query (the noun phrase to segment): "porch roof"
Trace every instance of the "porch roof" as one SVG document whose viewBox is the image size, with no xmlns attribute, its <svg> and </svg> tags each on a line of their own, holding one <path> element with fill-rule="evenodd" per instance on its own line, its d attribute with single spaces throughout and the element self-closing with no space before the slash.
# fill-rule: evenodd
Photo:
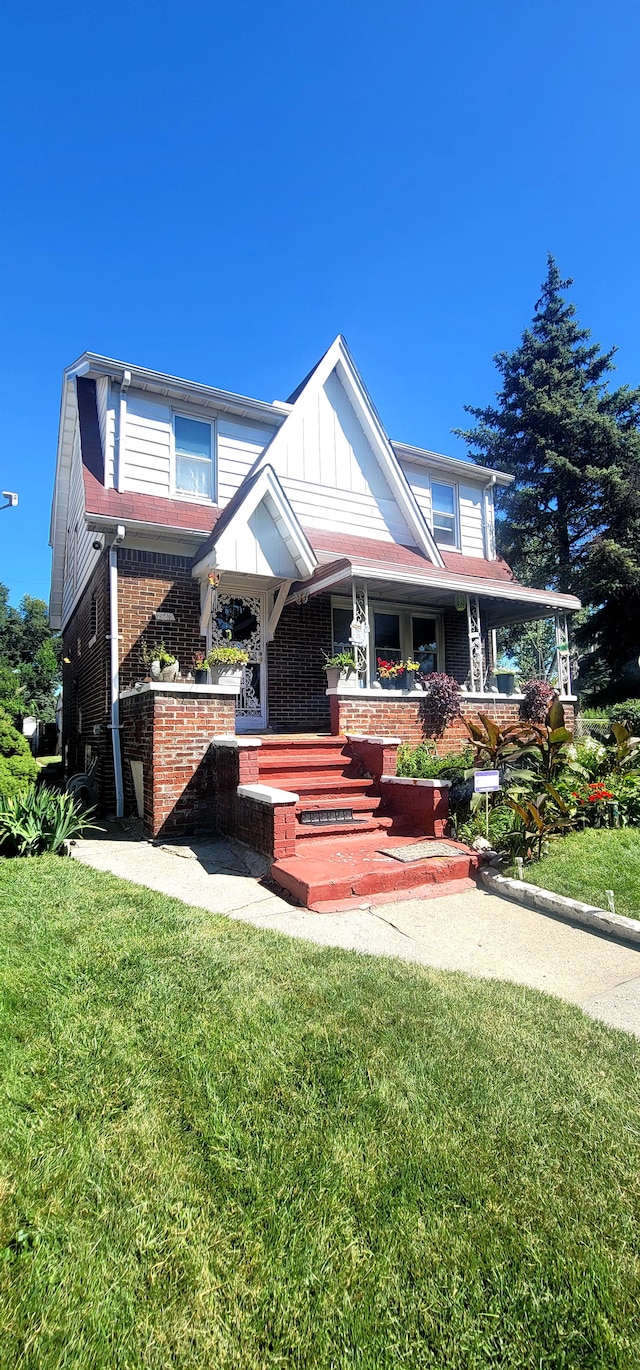
<svg viewBox="0 0 640 1370">
<path fill-rule="evenodd" d="M 428 603 L 434 607 L 452 607 L 458 593 L 472 594 L 485 601 L 485 618 L 489 627 L 543 617 L 555 610 L 574 611 L 581 607 L 579 599 L 572 595 L 522 586 L 502 559 L 491 560 L 470 557 L 441 549 L 445 568 L 435 567 L 418 549 L 356 537 L 348 537 L 306 528 L 306 533 L 320 564 L 311 577 L 291 586 L 290 600 L 301 594 L 314 595 L 325 591 L 350 592 L 353 578 L 365 581 L 381 599 L 402 600 L 411 603 Z"/>
</svg>

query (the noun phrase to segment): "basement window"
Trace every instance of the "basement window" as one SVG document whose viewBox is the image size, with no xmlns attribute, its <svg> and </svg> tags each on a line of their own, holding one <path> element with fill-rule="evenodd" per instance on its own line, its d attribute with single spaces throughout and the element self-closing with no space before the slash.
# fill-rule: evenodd
<svg viewBox="0 0 640 1370">
<path fill-rule="evenodd" d="M 89 638 L 89 647 L 91 647 L 96 643 L 98 626 L 98 606 L 97 597 L 94 593 L 91 598 L 90 611 Z"/>
</svg>

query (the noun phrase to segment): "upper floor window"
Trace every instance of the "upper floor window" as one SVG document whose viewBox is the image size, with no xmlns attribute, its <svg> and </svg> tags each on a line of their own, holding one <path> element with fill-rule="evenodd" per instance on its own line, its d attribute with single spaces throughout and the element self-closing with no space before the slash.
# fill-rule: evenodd
<svg viewBox="0 0 640 1370">
<path fill-rule="evenodd" d="M 436 543 L 453 546 L 457 546 L 456 491 L 456 486 L 432 481 L 432 508 L 433 532 Z"/>
<path fill-rule="evenodd" d="M 175 483 L 176 491 L 206 499 L 213 499 L 212 442 L 212 427 L 210 423 L 197 420 L 176 414 L 174 418 L 175 453 Z"/>
</svg>

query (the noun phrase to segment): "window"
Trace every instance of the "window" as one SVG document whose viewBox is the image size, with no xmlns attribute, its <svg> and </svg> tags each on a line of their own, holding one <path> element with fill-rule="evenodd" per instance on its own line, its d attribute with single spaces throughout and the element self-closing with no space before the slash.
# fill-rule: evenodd
<svg viewBox="0 0 640 1370">
<path fill-rule="evenodd" d="M 210 423 L 197 420 L 180 415 L 174 415 L 175 456 L 175 487 L 177 491 L 196 497 L 207 499 L 213 499 L 212 460 L 212 427 Z"/>
<path fill-rule="evenodd" d="M 421 675 L 427 675 L 442 668 L 444 657 L 444 641 L 441 615 L 427 609 L 422 613 L 411 606 L 369 600 L 369 620 L 370 626 L 369 653 L 371 676 L 370 682 L 361 681 L 362 685 L 372 683 L 379 679 L 377 663 L 379 659 L 392 663 L 411 659 L 419 663 Z M 333 651 L 351 650 L 350 634 L 353 609 L 349 600 L 336 597 L 332 602 Z"/>
<path fill-rule="evenodd" d="M 390 662 L 399 662 L 402 658 L 400 631 L 400 615 L 396 613 L 379 612 L 375 611 L 373 616 L 374 622 L 374 663 L 372 663 L 372 671 L 376 665 L 379 659 Z"/>
<path fill-rule="evenodd" d="M 333 606 L 333 652 L 352 651 L 352 645 L 350 640 L 351 634 L 352 609 Z"/>
<path fill-rule="evenodd" d="M 457 546 L 456 512 L 456 491 L 453 485 L 432 482 L 432 508 L 433 530 L 435 541 L 439 544 Z"/>
<path fill-rule="evenodd" d="M 424 618 L 413 615 L 412 620 L 412 658 L 420 664 L 420 675 L 429 674 L 438 670 L 438 628 L 435 618 Z"/>
</svg>

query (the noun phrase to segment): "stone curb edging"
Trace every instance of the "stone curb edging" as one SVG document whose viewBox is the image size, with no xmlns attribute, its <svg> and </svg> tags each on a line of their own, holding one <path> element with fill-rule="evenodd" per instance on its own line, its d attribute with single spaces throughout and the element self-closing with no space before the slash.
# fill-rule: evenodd
<svg viewBox="0 0 640 1370">
<path fill-rule="evenodd" d="M 478 871 L 477 878 L 485 887 L 534 909 L 551 913 L 585 927 L 640 946 L 640 921 L 616 914 L 552 892 L 532 884 L 501 875 L 485 869 Z"/>
</svg>

